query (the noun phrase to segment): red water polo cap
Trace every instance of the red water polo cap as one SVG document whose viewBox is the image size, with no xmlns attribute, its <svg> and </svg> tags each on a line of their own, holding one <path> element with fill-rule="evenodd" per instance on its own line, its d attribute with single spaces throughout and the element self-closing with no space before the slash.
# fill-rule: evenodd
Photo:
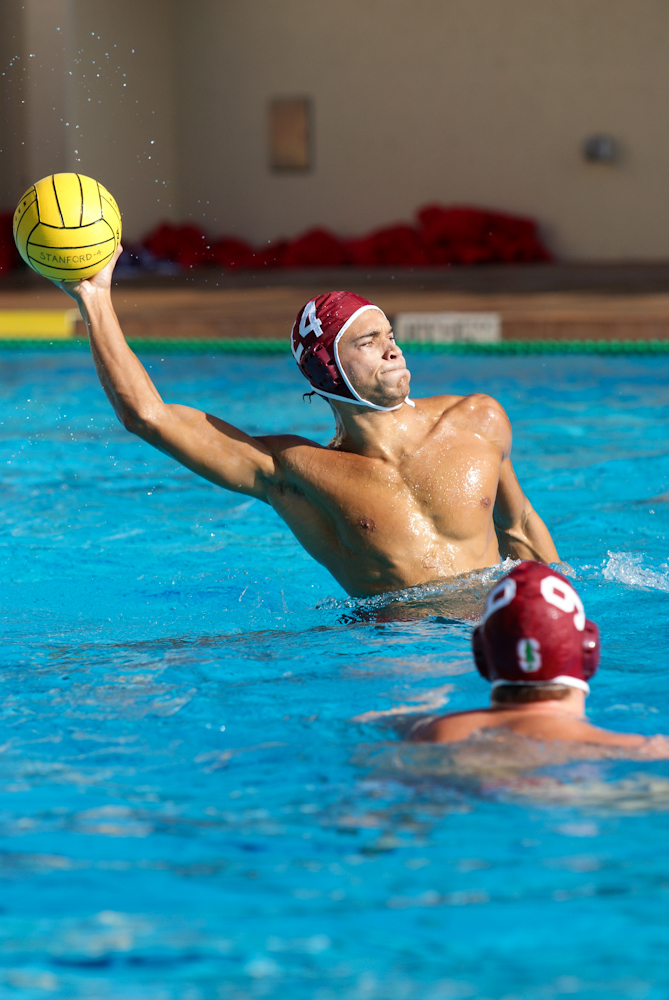
<svg viewBox="0 0 669 1000">
<path fill-rule="evenodd" d="M 482 624 L 475 629 L 472 640 L 476 666 L 483 677 L 492 682 L 493 688 L 503 684 L 535 684 L 558 683 L 589 692 L 588 681 L 598 669 L 600 654 L 599 629 L 594 623 L 586 619 L 582 601 L 569 581 L 549 567 L 536 562 L 524 561 L 517 566 L 494 587 L 488 595 Z"/>
<path fill-rule="evenodd" d="M 389 411 L 399 409 L 404 403 L 391 407 L 379 406 L 361 397 L 350 382 L 340 363 L 338 345 L 343 334 L 359 315 L 368 310 L 376 310 L 385 315 L 379 307 L 358 295 L 345 291 L 335 291 L 317 297 L 306 304 L 298 314 L 291 333 L 291 349 L 300 370 L 317 393 L 328 398 L 344 400 L 364 405 L 377 410 Z"/>
</svg>

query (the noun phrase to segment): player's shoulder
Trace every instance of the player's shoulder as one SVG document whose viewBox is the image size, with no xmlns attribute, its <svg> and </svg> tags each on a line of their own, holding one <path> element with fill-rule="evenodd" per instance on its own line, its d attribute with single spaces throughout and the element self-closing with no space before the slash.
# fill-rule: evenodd
<svg viewBox="0 0 669 1000">
<path fill-rule="evenodd" d="M 640 734 L 626 733 L 600 728 L 590 723 L 586 718 L 577 722 L 575 728 L 575 738 L 581 742 L 594 743 L 607 746 L 615 746 L 630 749 L 640 749 L 648 742 L 648 738 Z"/>
<path fill-rule="evenodd" d="M 664 760 L 669 759 L 669 738 L 661 734 L 650 736 L 600 729 L 583 720 L 581 733 L 578 738 L 579 742 L 598 745 L 605 748 L 618 749 L 624 756 L 629 755 L 636 759 L 653 759 Z"/>
<path fill-rule="evenodd" d="M 460 398 L 458 406 L 459 410 L 471 416 L 472 420 L 501 423 L 508 423 L 508 417 L 501 403 L 493 397 L 484 393 L 474 393 Z"/>
<path fill-rule="evenodd" d="M 458 423 L 487 436 L 496 436 L 511 429 L 509 419 L 501 403 L 493 397 L 484 393 L 473 393 L 465 396 L 447 395 L 430 397 L 416 401 L 421 408 L 429 411 L 436 417 L 454 420 Z"/>
<path fill-rule="evenodd" d="M 441 743 L 459 742 L 466 739 L 475 732 L 489 723 L 490 709 L 476 709 L 455 713 L 451 713 L 426 720 L 423 726 L 416 727 L 410 738 L 415 741 Z"/>
<path fill-rule="evenodd" d="M 273 459 L 272 483 L 276 486 L 289 483 L 302 489 L 310 484 L 320 490 L 324 488 L 332 488 L 337 476 L 344 468 L 350 469 L 351 462 L 361 462 L 359 456 L 329 446 L 325 446 L 305 437 L 292 434 L 262 436 L 254 439 L 269 451 Z"/>
<path fill-rule="evenodd" d="M 455 411 L 477 415 L 488 415 L 492 417 L 503 417 L 507 419 L 505 411 L 501 403 L 493 397 L 485 393 L 472 393 L 467 395 L 460 395 L 446 394 L 420 398 L 415 401 L 418 408 L 444 414 Z"/>
</svg>

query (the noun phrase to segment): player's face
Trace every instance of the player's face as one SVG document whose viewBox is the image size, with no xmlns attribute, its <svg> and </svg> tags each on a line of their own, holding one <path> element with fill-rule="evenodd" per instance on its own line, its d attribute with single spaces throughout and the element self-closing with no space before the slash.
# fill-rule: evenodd
<svg viewBox="0 0 669 1000">
<path fill-rule="evenodd" d="M 376 309 L 369 309 L 362 313 L 344 333 L 338 345 L 340 363 L 351 383 L 362 398 L 381 406 L 393 406 L 403 401 L 409 394 L 410 373 L 407 368 L 401 351 L 395 342 L 391 327 L 386 317 Z"/>
</svg>

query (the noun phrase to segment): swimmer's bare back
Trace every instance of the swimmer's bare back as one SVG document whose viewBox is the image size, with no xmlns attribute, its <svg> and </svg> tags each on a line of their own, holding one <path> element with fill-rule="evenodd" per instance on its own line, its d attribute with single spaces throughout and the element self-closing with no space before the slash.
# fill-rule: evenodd
<svg viewBox="0 0 669 1000">
<path fill-rule="evenodd" d="M 500 706 L 451 714 L 417 721 L 407 735 L 411 741 L 447 744 L 460 743 L 483 731 L 501 730 L 544 743 L 557 742 L 588 745 L 592 747 L 619 748 L 633 755 L 655 759 L 669 759 L 669 739 L 660 735 L 650 737 L 634 734 L 619 733 L 595 727 L 585 719 L 574 717 L 562 710 L 559 703 L 541 702 L 531 706 L 506 707 Z"/>
<path fill-rule="evenodd" d="M 498 564 L 500 556 L 554 562 L 559 558 L 547 529 L 525 496 L 510 465 L 511 427 L 502 407 L 488 396 L 440 396 L 417 400 L 392 412 L 376 412 L 354 404 L 335 402 L 339 433 L 328 448 L 296 435 L 250 436 L 221 419 L 189 407 L 164 403 L 143 366 L 126 343 L 112 305 L 110 287 L 117 255 L 108 266 L 86 282 L 59 284 L 78 303 L 87 326 L 92 352 L 101 383 L 120 421 L 126 428 L 215 485 L 262 500 L 275 508 L 307 551 L 326 568 L 351 595 L 366 596 L 413 586 Z M 350 329 L 353 367 L 364 373 L 378 354 L 378 385 L 401 381 L 404 362 L 385 317 L 375 309 L 376 316 L 362 315 Z M 388 329 L 377 330 L 380 316 Z"/>
</svg>

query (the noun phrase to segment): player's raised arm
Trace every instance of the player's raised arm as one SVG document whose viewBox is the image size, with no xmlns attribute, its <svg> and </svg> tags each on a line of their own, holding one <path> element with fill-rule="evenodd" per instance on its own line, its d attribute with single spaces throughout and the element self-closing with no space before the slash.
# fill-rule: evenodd
<svg viewBox="0 0 669 1000">
<path fill-rule="evenodd" d="M 203 477 L 228 489 L 265 499 L 266 487 L 276 473 L 273 456 L 263 444 L 221 420 L 189 407 L 164 403 L 144 367 L 126 343 L 112 304 L 111 295 L 111 280 L 114 267 L 122 248 L 120 246 L 111 262 L 90 279 L 78 282 L 57 282 L 78 304 L 87 327 L 93 357 L 101 384 L 123 426 Z"/>
<path fill-rule="evenodd" d="M 500 449 L 502 459 L 493 516 L 500 554 L 503 558 L 538 561 L 546 563 L 559 562 L 559 556 L 547 528 L 524 494 L 513 469 L 511 461 L 512 431 L 509 419 L 502 406 L 494 399 L 483 395 L 476 398 L 478 424 L 483 435 Z"/>
<path fill-rule="evenodd" d="M 503 558 L 509 557 L 513 559 L 534 560 L 546 563 L 559 562 L 559 557 L 549 531 L 523 492 L 512 466 L 510 457 L 506 457 L 502 463 L 496 500 L 493 515 L 500 553 Z"/>
</svg>

